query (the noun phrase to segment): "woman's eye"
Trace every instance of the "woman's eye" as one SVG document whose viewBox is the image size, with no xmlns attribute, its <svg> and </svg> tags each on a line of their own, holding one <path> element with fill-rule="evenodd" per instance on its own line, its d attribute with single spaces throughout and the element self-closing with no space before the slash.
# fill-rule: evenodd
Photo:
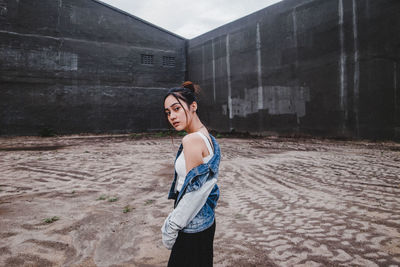
<svg viewBox="0 0 400 267">
<path fill-rule="evenodd" d="M 174 111 L 178 111 L 180 108 L 181 107 L 176 107 L 175 106 Z"/>
<path fill-rule="evenodd" d="M 164 113 L 167 115 L 168 117 L 171 113 L 169 111 Z"/>
</svg>

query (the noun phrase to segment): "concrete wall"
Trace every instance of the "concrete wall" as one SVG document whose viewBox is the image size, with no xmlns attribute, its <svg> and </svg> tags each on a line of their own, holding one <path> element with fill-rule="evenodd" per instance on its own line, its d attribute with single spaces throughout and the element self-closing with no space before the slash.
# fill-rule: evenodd
<svg viewBox="0 0 400 267">
<path fill-rule="evenodd" d="M 184 79 L 186 69 L 185 54 L 185 39 L 100 2 L 92 0 L 0 0 L 0 134 L 36 134 L 44 128 L 54 129 L 58 133 L 138 131 L 165 128 L 166 124 L 162 111 L 162 98 L 166 89 L 181 83 Z M 153 55 L 153 65 L 142 65 L 142 55 Z M 173 66 L 163 66 L 163 57 L 174 58 L 175 62 L 169 61 Z"/>
<path fill-rule="evenodd" d="M 36 134 L 43 129 L 50 128 L 59 133 L 140 131 L 167 128 L 162 112 L 162 98 L 167 88 L 180 84 L 187 74 L 189 79 L 199 83 L 203 89 L 200 106 L 200 115 L 211 128 L 222 131 L 236 130 L 254 132 L 306 133 L 319 135 L 388 138 L 400 137 L 400 36 L 397 31 L 400 27 L 400 0 L 286 0 L 221 27 L 189 41 L 133 16 L 95 0 L 0 0 L 0 134 Z M 142 55 L 153 55 L 153 65 L 142 64 Z M 163 57 L 174 58 L 174 66 L 163 66 Z"/>
<path fill-rule="evenodd" d="M 321 135 L 378 138 L 392 138 L 400 135 L 400 63 L 400 16 L 400 0 L 286 0 L 188 41 L 188 78 L 198 83 L 204 88 L 199 110 L 203 119 L 213 128 L 223 131 L 234 129 L 239 131 L 262 132 L 268 131 L 292 133 L 296 132 Z"/>
</svg>

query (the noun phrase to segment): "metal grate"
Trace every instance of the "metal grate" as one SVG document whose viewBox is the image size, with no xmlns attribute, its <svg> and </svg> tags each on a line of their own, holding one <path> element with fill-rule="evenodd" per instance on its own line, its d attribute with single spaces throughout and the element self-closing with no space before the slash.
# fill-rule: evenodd
<svg viewBox="0 0 400 267">
<path fill-rule="evenodd" d="M 143 54 L 141 56 L 141 64 L 146 65 L 153 65 L 154 63 L 154 57 L 153 55 Z"/>
<path fill-rule="evenodd" d="M 163 66 L 172 67 L 176 66 L 175 65 L 175 57 L 165 56 L 163 56 L 163 60 L 162 62 Z"/>
<path fill-rule="evenodd" d="M 4 2 L 0 0 L 0 16 L 4 17 L 5 19 L 7 15 L 7 3 L 4 3 Z"/>
</svg>

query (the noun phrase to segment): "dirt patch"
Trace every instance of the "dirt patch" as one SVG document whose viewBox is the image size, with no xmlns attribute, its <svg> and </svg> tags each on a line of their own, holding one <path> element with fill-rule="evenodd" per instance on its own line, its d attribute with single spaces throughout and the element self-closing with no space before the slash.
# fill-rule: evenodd
<svg viewBox="0 0 400 267">
<path fill-rule="evenodd" d="M 400 201 L 400 145 L 392 142 L 379 142 L 283 138 L 244 138 L 219 138 L 222 154 L 219 178 L 221 195 L 216 214 L 217 222 L 214 255 L 215 266 L 387 266 L 400 264 Z M 174 204 L 166 198 L 173 176 L 173 161 L 182 137 L 145 136 L 137 135 L 71 136 L 49 138 L 27 137 L 1 138 L 0 157 L 0 266 L 166 266 L 170 252 L 161 245 L 160 227 Z M 46 222 L 46 218 L 59 218 Z"/>
<path fill-rule="evenodd" d="M 65 146 L 55 145 L 53 146 L 38 146 L 20 147 L 0 147 L 0 151 L 49 151 L 61 149 L 67 147 Z"/>
</svg>

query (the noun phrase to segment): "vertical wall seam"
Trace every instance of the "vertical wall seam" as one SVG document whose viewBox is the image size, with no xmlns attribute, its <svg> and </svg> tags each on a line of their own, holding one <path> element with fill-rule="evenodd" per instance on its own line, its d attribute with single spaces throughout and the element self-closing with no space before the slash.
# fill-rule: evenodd
<svg viewBox="0 0 400 267">
<path fill-rule="evenodd" d="M 232 104 L 231 85 L 231 78 L 230 59 L 230 50 L 229 37 L 230 39 L 229 32 L 226 36 L 226 56 L 227 74 L 228 92 L 228 99 L 229 119 L 232 119 L 233 117 Z"/>
<path fill-rule="evenodd" d="M 393 79 L 394 87 L 394 127 L 398 126 L 397 125 L 397 115 L 398 111 L 397 94 L 397 63 L 395 60 L 394 65 L 394 75 Z M 395 131 L 396 133 L 396 128 Z"/>
<path fill-rule="evenodd" d="M 340 53 L 339 74 L 340 72 L 340 108 L 344 115 L 343 123 L 342 127 L 342 131 L 344 131 L 346 127 L 347 115 L 347 100 L 346 102 L 347 94 L 347 90 L 346 85 L 347 87 L 346 76 L 346 57 L 344 39 L 344 13 L 343 0 L 338 0 L 339 26 Z"/>
<path fill-rule="evenodd" d="M 212 39 L 212 62 L 213 78 L 213 95 L 214 103 L 216 103 L 216 79 L 215 75 L 216 71 L 215 66 L 215 58 L 214 43 L 214 39 Z"/>
<path fill-rule="evenodd" d="M 356 135 L 358 138 L 359 134 L 359 87 L 360 71 L 359 54 L 358 33 L 358 24 L 357 7 L 356 0 L 353 0 L 352 5 L 353 3 L 353 27 L 354 55 L 354 75 L 353 79 L 354 87 L 354 99 L 353 110 L 355 118 L 355 125 Z"/>
<path fill-rule="evenodd" d="M 297 25 L 297 21 L 296 8 L 294 8 L 292 13 L 293 27 L 293 36 L 294 46 L 296 50 L 295 57 L 295 62 L 296 70 L 297 72 L 298 62 L 298 50 L 297 30 L 298 32 Z"/>
<path fill-rule="evenodd" d="M 184 43 L 184 54 L 183 61 L 184 61 L 182 65 L 184 68 L 184 79 L 185 81 L 189 80 L 189 51 L 188 53 L 189 47 L 189 40 L 185 40 Z"/>
<path fill-rule="evenodd" d="M 257 22 L 256 29 L 256 43 L 257 63 L 257 71 L 258 91 L 258 108 L 259 110 L 263 109 L 263 92 L 262 81 L 261 54 L 261 46 L 260 27 L 259 22 Z"/>
<path fill-rule="evenodd" d="M 56 28 L 57 32 L 60 32 L 60 20 L 61 14 L 62 4 L 62 0 L 59 0 L 58 11 L 57 25 Z"/>
<path fill-rule="evenodd" d="M 204 44 L 202 47 L 202 84 L 205 84 L 205 57 Z"/>
<path fill-rule="evenodd" d="M 297 30 L 297 21 L 296 10 L 296 6 L 293 10 L 292 14 L 293 32 L 293 40 L 295 52 L 295 71 L 296 79 L 298 82 L 298 76 L 297 78 L 298 72 L 298 49 Z M 296 121 L 299 128 L 300 123 L 300 119 L 299 114 L 296 113 Z M 296 102 L 294 100 L 294 106 Z"/>
</svg>

